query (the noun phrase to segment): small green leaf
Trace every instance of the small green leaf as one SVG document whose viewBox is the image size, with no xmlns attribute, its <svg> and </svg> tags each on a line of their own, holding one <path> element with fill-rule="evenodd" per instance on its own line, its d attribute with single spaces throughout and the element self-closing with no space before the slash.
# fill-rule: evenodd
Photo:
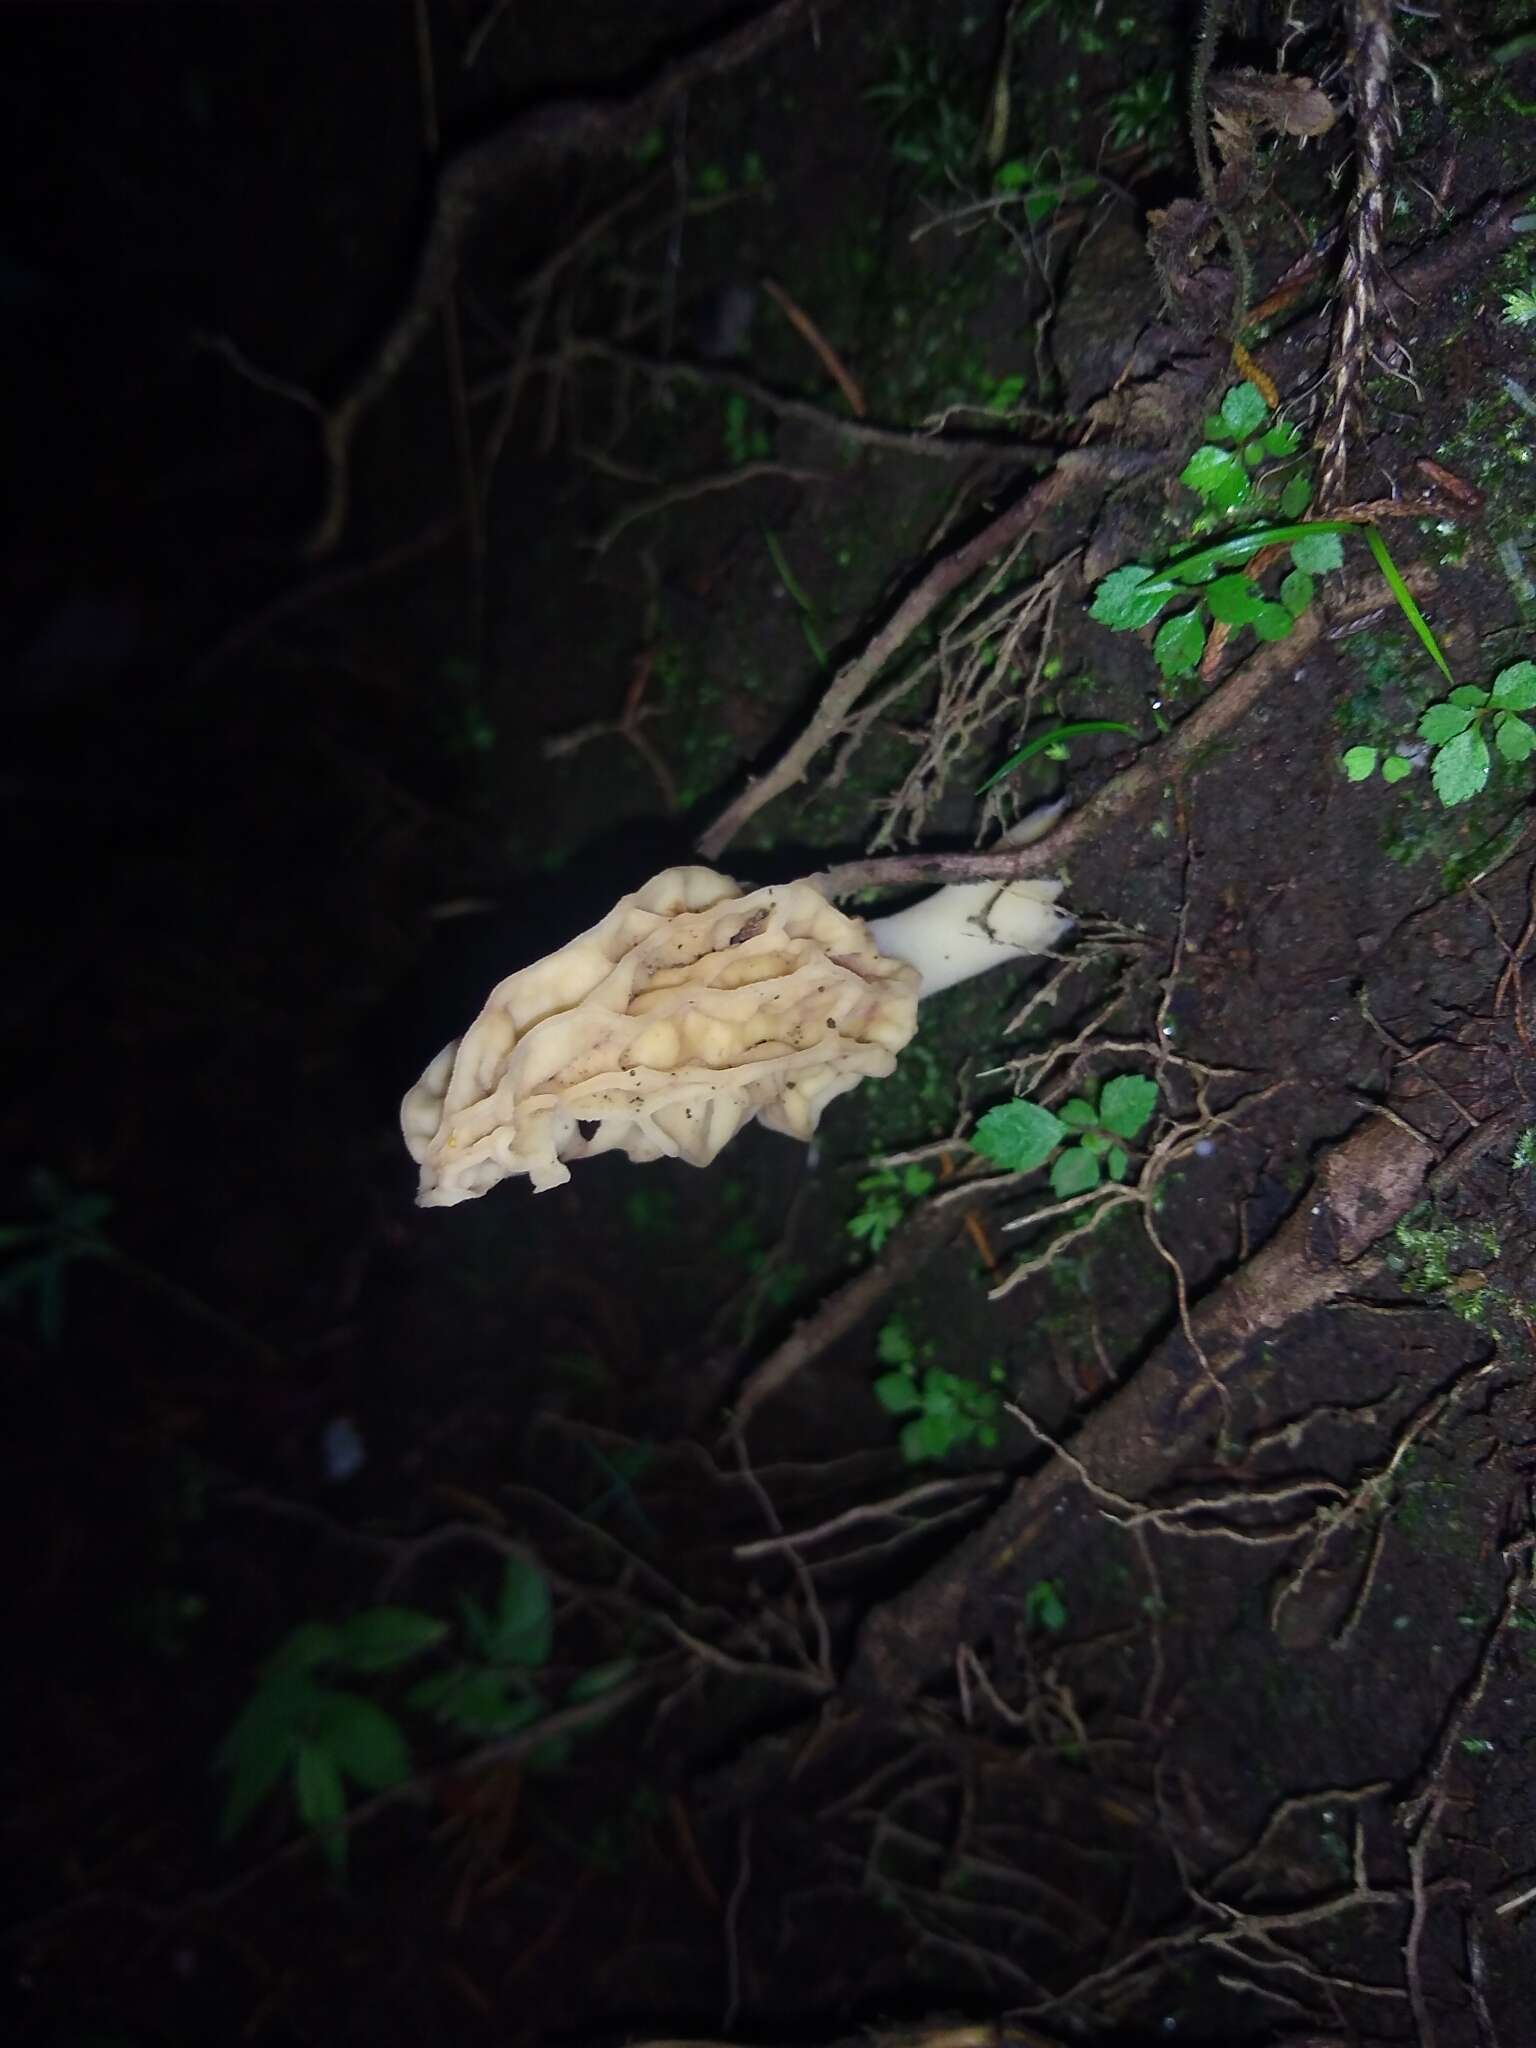
<svg viewBox="0 0 1536 2048">
<path fill-rule="evenodd" d="M 1419 721 L 1418 736 L 1432 746 L 1442 746 L 1466 731 L 1473 721 L 1474 714 L 1470 709 L 1445 703 L 1429 706 Z"/>
<path fill-rule="evenodd" d="M 1085 1150 L 1096 1157 L 1101 1159 L 1111 1150 L 1114 1140 L 1102 1129 L 1085 1132 L 1080 1142 Z"/>
<path fill-rule="evenodd" d="M 295 1772 L 295 1792 L 300 1817 L 306 1826 L 317 1832 L 333 1830 L 346 1812 L 346 1799 L 340 1771 L 334 1759 L 324 1747 L 312 1742 L 303 1742 L 299 1747 Z M 327 1852 L 337 1863 L 341 1860 L 328 1844 Z"/>
<path fill-rule="evenodd" d="M 1201 495 L 1213 509 L 1224 511 L 1233 509 L 1247 500 L 1252 489 L 1240 458 L 1229 450 L 1207 444 L 1196 449 L 1178 480 Z"/>
<path fill-rule="evenodd" d="M 633 1674 L 637 1667 L 637 1660 L 632 1657 L 622 1657 L 591 1667 L 574 1680 L 566 1695 L 568 1704 L 577 1704 L 601 1697 L 623 1685 Z"/>
<path fill-rule="evenodd" d="M 1066 1101 L 1057 1113 L 1063 1123 L 1075 1129 L 1091 1128 L 1097 1120 L 1097 1115 L 1093 1102 L 1079 1096 Z"/>
<path fill-rule="evenodd" d="M 1282 581 L 1279 590 L 1280 602 L 1293 617 L 1298 617 L 1311 605 L 1316 585 L 1312 576 L 1300 570 L 1291 570 Z"/>
<path fill-rule="evenodd" d="M 915 1413 L 924 1407 L 922 1395 L 910 1374 L 898 1371 L 883 1375 L 875 1380 L 873 1390 L 882 1407 L 893 1416 Z"/>
<path fill-rule="evenodd" d="M 1158 1084 L 1149 1077 L 1136 1074 L 1124 1074 L 1113 1078 L 1105 1084 L 1099 1103 L 1099 1121 L 1105 1128 L 1126 1139 L 1133 1139 L 1141 1133 L 1155 1110 L 1158 1096 Z"/>
<path fill-rule="evenodd" d="M 904 1322 L 898 1317 L 892 1317 L 883 1324 L 877 1336 L 876 1347 L 877 1356 L 882 1363 L 909 1371 L 916 1366 L 916 1347 Z"/>
<path fill-rule="evenodd" d="M 437 1712 L 465 1682 L 470 1667 L 458 1665 L 446 1671 L 432 1674 L 416 1682 L 405 1695 L 406 1704 L 414 1710 L 424 1712 Z"/>
<path fill-rule="evenodd" d="M 393 1668 L 441 1642 L 448 1632 L 448 1624 L 428 1614 L 399 1606 L 383 1606 L 359 1612 L 341 1625 L 338 1634 L 340 1657 L 358 1672 L 377 1672 Z"/>
<path fill-rule="evenodd" d="M 1112 1181 L 1123 1182 L 1129 1170 L 1129 1156 L 1123 1148 L 1117 1146 L 1112 1148 L 1105 1162 L 1107 1174 Z"/>
<path fill-rule="evenodd" d="M 1068 1133 L 1068 1127 L 1046 1108 L 1023 1099 L 993 1107 L 979 1120 L 971 1147 L 1008 1171 L 1028 1172 L 1043 1164 Z"/>
<path fill-rule="evenodd" d="M 1277 642 L 1288 636 L 1294 628 L 1296 621 L 1292 613 L 1282 604 L 1267 602 L 1260 607 L 1252 622 L 1256 636 L 1263 642 Z"/>
<path fill-rule="evenodd" d="M 1511 713 L 1506 713 L 1497 720 L 1495 732 L 1495 743 L 1501 756 L 1507 760 L 1517 763 L 1527 760 L 1536 749 L 1536 731 L 1522 719 Z"/>
<path fill-rule="evenodd" d="M 1214 619 L 1231 626 L 1245 625 L 1256 618 L 1264 601 L 1254 582 L 1240 574 L 1226 574 L 1215 579 L 1203 592 Z"/>
<path fill-rule="evenodd" d="M 215 1768 L 229 1771 L 230 1779 L 221 1821 L 220 1840 L 229 1841 L 242 1829 L 254 1811 L 276 1786 L 296 1754 L 298 1738 L 296 1717 L 266 1695 L 264 1688 L 249 1702 L 216 1753 Z"/>
<path fill-rule="evenodd" d="M 1373 526 L 1362 528 L 1362 535 L 1395 600 L 1421 643 L 1449 683 L 1455 682 L 1442 649 L 1406 584 L 1378 530 Z"/>
<path fill-rule="evenodd" d="M 393 1717 L 367 1697 L 346 1691 L 331 1691 L 322 1695 L 311 1725 L 312 1736 L 341 1770 L 369 1791 L 381 1791 L 403 1782 L 411 1773 L 410 1755 L 404 1734 Z"/>
<path fill-rule="evenodd" d="M 1387 756 L 1382 765 L 1382 775 L 1385 783 L 1392 785 L 1400 782 L 1412 774 L 1414 763 L 1397 752 Z"/>
<path fill-rule="evenodd" d="M 1289 480 L 1281 491 L 1279 509 L 1285 518 L 1295 520 L 1301 517 L 1311 500 L 1312 488 L 1310 479 L 1304 475 L 1297 475 Z"/>
<path fill-rule="evenodd" d="M 1067 1611 L 1058 1586 L 1052 1580 L 1038 1580 L 1028 1588 L 1023 1602 L 1026 1620 L 1038 1624 L 1050 1633 L 1060 1633 L 1067 1624 Z"/>
<path fill-rule="evenodd" d="M 1449 806 L 1467 801 L 1486 785 L 1491 765 L 1488 747 L 1481 733 L 1474 728 L 1454 737 L 1436 753 L 1432 770 L 1433 785 L 1442 802 Z"/>
<path fill-rule="evenodd" d="M 955 1440 L 954 1426 L 949 1418 L 941 1415 L 926 1414 L 904 1425 L 899 1440 L 903 1456 L 909 1464 L 941 1459 L 947 1455 Z"/>
<path fill-rule="evenodd" d="M 901 1192 L 907 1197 L 914 1200 L 931 1191 L 936 1184 L 936 1175 L 930 1170 L 915 1164 L 908 1164 L 901 1171 Z"/>
<path fill-rule="evenodd" d="M 518 1556 L 507 1559 L 491 1649 L 494 1660 L 533 1669 L 547 1661 L 551 1647 L 553 1624 L 549 1587 L 542 1571 L 531 1559 Z"/>
<path fill-rule="evenodd" d="M 1262 437 L 1262 445 L 1266 454 L 1280 459 L 1296 452 L 1301 445 L 1302 437 L 1300 429 L 1292 423 L 1283 421 L 1272 426 Z M 1304 507 L 1310 490 L 1302 497 L 1300 509 Z"/>
<path fill-rule="evenodd" d="M 1489 692 L 1478 687 L 1469 685 L 1456 687 L 1450 691 L 1448 701 L 1454 705 L 1474 710 L 1486 707 L 1489 702 Z"/>
<path fill-rule="evenodd" d="M 1141 565 L 1128 565 L 1111 573 L 1098 584 L 1090 611 L 1091 618 L 1116 630 L 1138 630 L 1156 618 L 1172 592 L 1165 578 L 1155 576 L 1151 569 Z"/>
<path fill-rule="evenodd" d="M 1065 1199 L 1088 1192 L 1099 1184 L 1101 1173 L 1100 1161 L 1084 1146 L 1072 1146 L 1059 1154 L 1052 1167 L 1050 1178 L 1051 1189 L 1058 1199 Z"/>
<path fill-rule="evenodd" d="M 340 1655 L 341 1635 L 336 1628 L 320 1623 L 305 1623 L 291 1633 L 264 1666 L 266 1673 L 273 1677 L 306 1671 L 336 1659 Z"/>
<path fill-rule="evenodd" d="M 1241 452 L 1245 467 L 1251 470 L 1259 468 L 1266 459 L 1266 452 L 1261 441 L 1253 441 L 1244 446 Z"/>
<path fill-rule="evenodd" d="M 513 1733 L 537 1720 L 544 1710 L 542 1701 L 509 1675 L 489 1670 L 467 1670 L 459 1686 L 442 1702 L 438 1716 L 468 1735 L 492 1737 Z"/>
<path fill-rule="evenodd" d="M 1491 697 L 1495 704 L 1507 710 L 1518 711 L 1536 709 L 1536 661 L 1522 660 L 1502 670 L 1496 678 L 1492 687 Z"/>
<path fill-rule="evenodd" d="M 1291 544 L 1291 555 L 1294 567 L 1313 576 L 1342 568 L 1343 557 L 1341 537 L 1337 533 L 1321 532 L 1304 535 Z"/>
<path fill-rule="evenodd" d="M 1206 634 L 1197 609 L 1168 619 L 1155 635 L 1153 651 L 1158 668 L 1164 676 L 1171 678 L 1188 674 L 1197 668 L 1205 647 Z"/>
<path fill-rule="evenodd" d="M 1218 443 L 1231 442 L 1235 437 L 1233 432 L 1218 415 L 1206 415 L 1203 424 L 1203 431 L 1207 441 Z"/>
<path fill-rule="evenodd" d="M 1236 437 L 1245 439 L 1259 428 L 1269 416 L 1270 410 L 1268 403 L 1254 384 L 1245 380 L 1227 391 L 1221 403 L 1221 418 Z"/>
<path fill-rule="evenodd" d="M 1358 783 L 1367 780 L 1375 771 L 1379 757 L 1379 750 L 1371 746 L 1359 745 L 1347 750 L 1342 758 L 1342 765 L 1347 778 L 1352 782 Z"/>
</svg>

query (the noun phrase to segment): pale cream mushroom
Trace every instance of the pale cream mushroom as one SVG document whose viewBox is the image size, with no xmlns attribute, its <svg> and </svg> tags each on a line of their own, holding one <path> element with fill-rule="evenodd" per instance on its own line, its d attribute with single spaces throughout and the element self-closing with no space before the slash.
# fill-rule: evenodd
<svg viewBox="0 0 1536 2048">
<path fill-rule="evenodd" d="M 537 1192 L 568 1181 L 570 1161 L 618 1149 L 637 1162 L 669 1157 L 706 1166 L 751 1119 L 803 1141 L 811 1138 L 828 1103 L 863 1080 L 888 1075 L 916 1028 L 918 999 L 994 965 L 1048 949 L 1066 925 L 1050 882 L 960 884 L 874 925 L 841 913 L 807 880 L 742 892 L 735 882 L 704 867 L 679 867 L 659 874 L 570 944 L 500 982 L 463 1038 L 446 1047 L 403 1100 L 401 1122 L 406 1145 L 420 1169 L 419 1204 L 445 1207 L 480 1195 L 504 1178 L 526 1174 Z"/>
</svg>

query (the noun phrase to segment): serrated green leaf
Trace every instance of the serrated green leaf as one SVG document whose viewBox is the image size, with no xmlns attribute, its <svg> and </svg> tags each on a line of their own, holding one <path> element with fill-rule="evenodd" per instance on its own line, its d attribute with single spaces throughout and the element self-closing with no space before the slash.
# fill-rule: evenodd
<svg viewBox="0 0 1536 2048">
<path fill-rule="evenodd" d="M 263 1667 L 268 1676 L 275 1677 L 303 1672 L 335 1660 L 340 1655 L 341 1637 L 338 1629 L 326 1624 L 312 1622 L 303 1624 L 289 1635 Z"/>
<path fill-rule="evenodd" d="M 622 1657 L 592 1667 L 578 1676 L 571 1685 L 566 1696 L 568 1704 L 577 1704 L 598 1698 L 617 1689 L 631 1677 L 637 1668 L 637 1660 L 632 1657 Z"/>
<path fill-rule="evenodd" d="M 295 1769 L 295 1793 L 300 1818 L 307 1827 L 317 1832 L 331 1833 L 345 1814 L 346 1798 L 340 1771 L 334 1759 L 324 1747 L 315 1742 L 302 1742 L 299 1747 Z M 328 1845 L 327 1853 L 339 1860 Z"/>
<path fill-rule="evenodd" d="M 907 1423 L 901 1431 L 899 1441 L 903 1456 L 909 1464 L 942 1459 L 947 1455 L 954 1442 L 954 1428 L 949 1419 L 940 1415 L 926 1414 Z"/>
<path fill-rule="evenodd" d="M 549 1587 L 543 1573 L 532 1559 L 516 1556 L 506 1560 L 491 1649 L 492 1660 L 533 1669 L 547 1661 L 552 1643 L 553 1620 Z"/>
<path fill-rule="evenodd" d="M 1393 785 L 1402 781 L 1412 774 L 1414 763 L 1397 752 L 1387 756 L 1382 765 L 1382 775 L 1385 783 Z"/>
<path fill-rule="evenodd" d="M 1105 1083 L 1099 1102 L 1099 1120 L 1103 1127 L 1123 1138 L 1134 1139 L 1143 1130 L 1156 1108 L 1158 1093 L 1157 1083 L 1149 1077 L 1137 1074 L 1123 1074 Z"/>
<path fill-rule="evenodd" d="M 1283 579 L 1279 589 L 1280 602 L 1293 617 L 1299 617 L 1311 604 L 1315 590 L 1315 583 L 1312 576 L 1300 570 L 1292 570 Z"/>
<path fill-rule="evenodd" d="M 1269 428 L 1262 438 L 1262 445 L 1268 455 L 1279 458 L 1291 455 L 1300 447 L 1302 439 L 1300 429 L 1290 422 L 1281 421 Z M 1302 505 L 1307 500 L 1303 496 Z"/>
<path fill-rule="evenodd" d="M 1050 1177 L 1051 1189 L 1058 1199 L 1065 1199 L 1088 1192 L 1099 1184 L 1101 1173 L 1100 1161 L 1083 1146 L 1077 1145 L 1062 1151 L 1053 1164 Z"/>
<path fill-rule="evenodd" d="M 1303 572 L 1314 575 L 1325 573 L 1341 568 L 1343 560 L 1342 539 L 1337 533 L 1321 532 L 1300 537 L 1291 543 L 1291 555 L 1294 566 Z"/>
<path fill-rule="evenodd" d="M 1073 1128 L 1090 1128 L 1095 1124 L 1097 1114 L 1093 1103 L 1085 1097 L 1071 1098 L 1062 1104 L 1057 1113 L 1063 1123 Z"/>
<path fill-rule="evenodd" d="M 1443 746 L 1466 730 L 1473 723 L 1474 713 L 1469 709 L 1445 703 L 1429 706 L 1419 721 L 1418 736 L 1432 746 Z"/>
<path fill-rule="evenodd" d="M 1233 451 L 1205 443 L 1196 450 L 1178 479 L 1194 490 L 1214 509 L 1222 511 L 1232 510 L 1250 497 L 1252 488 L 1241 460 Z"/>
<path fill-rule="evenodd" d="M 1342 765 L 1347 778 L 1352 782 L 1357 783 L 1367 780 L 1375 771 L 1379 757 L 1379 750 L 1371 746 L 1360 745 L 1347 750 L 1342 758 Z"/>
<path fill-rule="evenodd" d="M 1468 800 L 1486 785 L 1491 765 L 1489 750 L 1481 732 L 1473 728 L 1453 738 L 1436 752 L 1432 770 L 1432 779 L 1436 792 L 1444 804 L 1451 806 Z"/>
<path fill-rule="evenodd" d="M 1231 626 L 1239 626 L 1250 622 L 1256 617 L 1264 601 L 1261 594 L 1253 582 L 1241 574 L 1221 575 L 1206 587 L 1204 596 L 1214 619 Z"/>
<path fill-rule="evenodd" d="M 1302 474 L 1289 479 L 1280 494 L 1279 508 L 1285 519 L 1299 519 L 1311 501 L 1312 487 L 1310 479 Z"/>
<path fill-rule="evenodd" d="M 916 1199 L 931 1191 L 936 1184 L 936 1175 L 930 1170 L 915 1164 L 909 1164 L 901 1170 L 901 1192 L 910 1199 Z"/>
<path fill-rule="evenodd" d="M 1456 706 L 1475 710 L 1485 707 L 1489 702 L 1489 692 L 1476 686 L 1469 686 L 1456 687 L 1449 692 L 1448 702 Z"/>
<path fill-rule="evenodd" d="M 1523 660 L 1503 669 L 1495 679 L 1491 693 L 1492 701 L 1504 709 L 1515 711 L 1536 709 L 1536 662 Z"/>
<path fill-rule="evenodd" d="M 973 1149 L 1008 1171 L 1025 1172 L 1039 1168 L 1068 1134 L 1068 1127 L 1045 1107 L 1023 1099 L 993 1107 L 980 1119 L 971 1142 Z"/>
<path fill-rule="evenodd" d="M 896 1371 L 880 1376 L 873 1384 L 873 1391 L 881 1406 L 892 1415 L 902 1415 L 917 1412 L 923 1408 L 923 1397 L 912 1377 L 907 1373 Z"/>
<path fill-rule="evenodd" d="M 491 1737 L 513 1733 L 538 1719 L 544 1710 L 542 1701 L 509 1674 L 488 1670 L 468 1670 L 457 1688 L 442 1702 L 438 1716 L 467 1735 Z"/>
<path fill-rule="evenodd" d="M 1269 417 L 1270 408 L 1262 393 L 1247 380 L 1228 389 L 1224 396 L 1220 410 L 1222 419 L 1236 437 L 1245 438 L 1255 432 Z"/>
<path fill-rule="evenodd" d="M 1112 1181 L 1121 1182 L 1126 1178 L 1130 1163 L 1128 1155 L 1123 1148 L 1116 1146 L 1110 1152 L 1105 1163 L 1108 1176 Z"/>
<path fill-rule="evenodd" d="M 354 1614 L 338 1629 L 339 1655 L 352 1669 L 362 1672 L 378 1672 L 396 1667 L 441 1642 L 448 1632 L 448 1623 L 425 1613 L 400 1606 L 381 1606 Z"/>
<path fill-rule="evenodd" d="M 401 1783 L 410 1776 L 411 1764 L 406 1738 L 394 1718 L 370 1699 L 353 1692 L 334 1690 L 322 1694 L 310 1725 L 311 1739 L 328 1753 L 339 1769 L 369 1791 L 381 1791 Z"/>
<path fill-rule="evenodd" d="M 416 1682 L 405 1694 L 406 1704 L 415 1711 L 436 1713 L 464 1682 L 470 1667 L 461 1664 L 442 1672 L 432 1674 Z"/>
<path fill-rule="evenodd" d="M 1254 616 L 1252 623 L 1255 634 L 1261 641 L 1273 643 L 1285 639 L 1294 629 L 1297 620 L 1284 605 L 1266 601 Z"/>
<path fill-rule="evenodd" d="M 1162 609 L 1171 593 L 1165 578 L 1156 577 L 1150 568 L 1133 564 L 1114 571 L 1098 584 L 1090 611 L 1091 618 L 1116 630 L 1137 630 L 1150 623 Z"/>
<path fill-rule="evenodd" d="M 1526 761 L 1536 749 L 1536 732 L 1522 719 L 1511 712 L 1498 717 L 1495 730 L 1495 744 L 1502 757 L 1514 763 Z"/>
<path fill-rule="evenodd" d="M 256 1808 L 274 1790 L 297 1753 L 299 1739 L 297 1714 L 287 1704 L 274 1700 L 262 1688 L 242 1712 L 215 1754 L 215 1768 L 228 1772 L 230 1779 L 221 1821 L 220 1840 L 229 1841 L 242 1829 Z"/>
<path fill-rule="evenodd" d="M 1161 673 L 1169 679 L 1190 673 L 1197 668 L 1205 647 L 1206 634 L 1198 609 L 1168 619 L 1155 636 L 1153 647 L 1154 658 Z"/>
</svg>

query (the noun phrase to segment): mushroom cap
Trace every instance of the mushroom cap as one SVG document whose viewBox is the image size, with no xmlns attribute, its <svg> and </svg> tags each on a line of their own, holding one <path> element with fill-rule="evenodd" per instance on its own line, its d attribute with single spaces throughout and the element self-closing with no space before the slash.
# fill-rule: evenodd
<svg viewBox="0 0 1536 2048">
<path fill-rule="evenodd" d="M 568 1161 L 619 1149 L 637 1162 L 669 1157 L 704 1166 L 752 1118 L 787 1135 L 809 1140 L 828 1102 L 866 1078 L 887 1076 L 916 1028 L 919 975 L 907 964 L 881 955 L 863 921 L 842 914 L 805 880 L 743 893 L 733 881 L 704 867 L 679 867 L 657 875 L 569 945 L 499 982 L 464 1037 L 443 1049 L 403 1100 L 400 1126 L 420 1172 L 419 1205 L 448 1206 L 480 1195 L 505 1177 L 527 1174 L 538 1192 L 568 1181 Z"/>
</svg>

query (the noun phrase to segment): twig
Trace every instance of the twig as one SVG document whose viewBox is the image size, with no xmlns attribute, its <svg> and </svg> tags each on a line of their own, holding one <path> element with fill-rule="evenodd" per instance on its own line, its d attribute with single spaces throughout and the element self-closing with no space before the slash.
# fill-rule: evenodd
<svg viewBox="0 0 1536 2048">
<path fill-rule="evenodd" d="M 807 343 L 837 384 L 855 417 L 862 419 L 866 416 L 867 406 L 863 392 L 810 316 L 772 278 L 763 278 L 763 290 Z"/>
<path fill-rule="evenodd" d="M 776 416 L 872 451 L 951 463 L 984 460 L 1002 466 L 1037 468 L 1054 462 L 1063 451 L 1060 442 L 1026 442 L 1005 434 L 952 434 L 900 427 L 834 413 L 814 401 L 779 391 L 746 374 L 725 367 L 648 354 L 591 336 L 570 336 L 558 351 L 540 360 L 536 367 L 549 372 L 595 362 L 660 383 L 680 383 L 737 394 Z M 504 377 L 499 373 L 473 387 L 471 399 L 487 399 L 499 392 Z"/>
<path fill-rule="evenodd" d="M 610 522 L 591 544 L 595 554 L 603 555 L 628 528 L 640 520 L 654 516 L 679 504 L 766 478 L 779 478 L 801 483 L 824 483 L 832 481 L 825 472 L 796 467 L 773 461 L 753 461 L 729 470 L 692 479 L 667 488 L 650 498 L 627 507 Z"/>
<path fill-rule="evenodd" d="M 890 660 L 948 598 L 990 560 L 1034 528 L 1075 493 L 1096 491 L 1167 464 L 1165 454 L 1097 446 L 1065 453 L 1050 474 L 1038 482 L 969 541 L 933 565 L 859 653 L 838 671 L 806 728 L 763 775 L 753 778 L 697 841 L 705 858 L 716 859 L 758 810 L 804 778 L 818 752 L 844 734 L 860 700 Z"/>
<path fill-rule="evenodd" d="M 738 1871 L 726 1909 L 724 1928 L 727 1957 L 727 2000 L 722 2025 L 727 2032 L 736 2025 L 742 1998 L 740 1946 L 740 1916 L 751 1876 L 751 1844 L 752 1816 L 746 1813 L 740 1820 L 738 1830 Z"/>
<path fill-rule="evenodd" d="M 995 1491 L 1000 1481 L 995 1475 L 977 1474 L 927 1482 L 887 1499 L 855 1506 L 807 1530 L 766 1538 L 734 1546 L 732 1555 L 744 1561 L 820 1544 L 864 1523 L 902 1517 L 906 1510 L 926 1500 Z"/>
</svg>

